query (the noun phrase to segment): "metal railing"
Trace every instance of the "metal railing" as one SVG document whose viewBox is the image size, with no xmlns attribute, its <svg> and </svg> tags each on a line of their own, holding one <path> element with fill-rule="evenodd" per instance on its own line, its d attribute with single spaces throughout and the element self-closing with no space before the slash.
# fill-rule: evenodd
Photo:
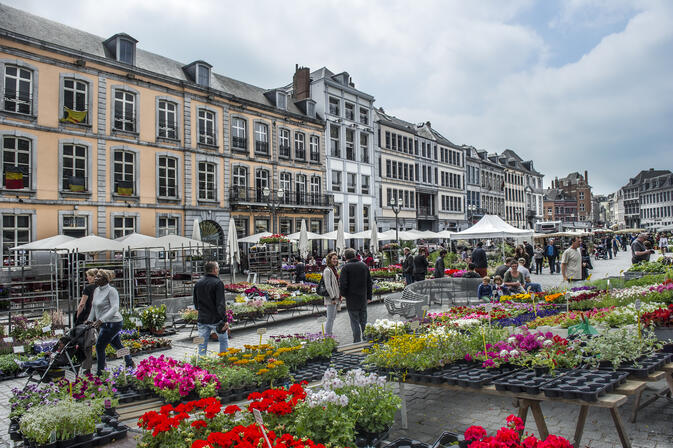
<svg viewBox="0 0 673 448">
<path fill-rule="evenodd" d="M 305 206 L 328 207 L 333 206 L 333 199 L 332 195 L 313 193 L 298 191 L 284 191 L 284 195 L 279 201 L 280 205 L 297 206 Z M 264 194 L 264 189 L 248 188 L 244 188 L 233 186 L 230 190 L 229 200 L 232 205 L 247 203 L 258 204 L 262 206 L 267 206 L 267 198 Z M 277 198 L 277 191 L 271 190 L 269 196 L 273 198 Z"/>
</svg>

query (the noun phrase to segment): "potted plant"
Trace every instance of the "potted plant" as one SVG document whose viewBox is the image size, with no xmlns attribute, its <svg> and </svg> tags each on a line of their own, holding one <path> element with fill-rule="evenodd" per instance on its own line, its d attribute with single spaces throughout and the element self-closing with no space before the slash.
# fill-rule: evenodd
<svg viewBox="0 0 673 448">
<path fill-rule="evenodd" d="M 164 326 L 166 319 L 166 305 L 163 304 L 159 306 L 149 306 L 141 312 L 141 319 L 143 327 L 148 329 L 151 332 L 155 334 L 163 334 L 164 330 Z"/>
</svg>

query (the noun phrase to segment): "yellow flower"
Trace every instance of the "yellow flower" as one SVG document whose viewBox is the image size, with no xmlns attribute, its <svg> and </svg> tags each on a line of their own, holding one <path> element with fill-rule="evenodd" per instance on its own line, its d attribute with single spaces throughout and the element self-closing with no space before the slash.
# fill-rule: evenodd
<svg viewBox="0 0 673 448">
<path fill-rule="evenodd" d="M 258 370 L 257 375 L 261 375 L 269 372 L 269 370 L 264 368 Z"/>
</svg>

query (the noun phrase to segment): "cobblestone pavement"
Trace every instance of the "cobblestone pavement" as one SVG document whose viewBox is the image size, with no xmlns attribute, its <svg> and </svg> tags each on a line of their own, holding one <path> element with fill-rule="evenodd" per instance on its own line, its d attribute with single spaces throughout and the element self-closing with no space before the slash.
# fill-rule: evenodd
<svg viewBox="0 0 673 448">
<path fill-rule="evenodd" d="M 447 391 L 429 386 L 405 385 L 405 393 L 408 409 L 408 429 L 402 429 L 399 412 L 388 440 L 406 437 L 429 443 L 434 442 L 443 431 L 461 432 L 471 425 L 482 425 L 491 433 L 505 424 L 505 417 L 517 411 L 511 399 L 472 393 Z M 673 447 L 673 403 L 660 400 L 639 412 L 638 423 L 627 422 L 634 400 L 632 396 L 620 410 L 628 434 L 634 447 L 662 448 Z M 621 446 L 608 409 L 592 408 L 589 413 L 581 446 L 608 448 Z M 579 410 L 577 406 L 556 402 L 544 402 L 542 406 L 550 432 L 571 438 Z M 315 317 L 304 317 L 290 321 L 267 324 L 268 332 L 264 339 L 271 335 L 322 331 Z M 7 433 L 9 408 L 8 404 L 12 387 L 22 387 L 26 379 L 0 382 L 0 446 L 11 446 Z M 630 254 L 621 251 L 615 259 L 595 261 L 593 278 L 602 278 L 607 274 L 616 275 L 630 264 Z M 181 330 L 173 339 L 173 349 L 161 353 L 180 359 L 191 357 L 197 349 L 189 337 L 189 330 Z M 343 310 L 337 316 L 334 328 L 336 337 L 343 345 L 352 342 L 352 336 L 347 313 Z M 260 342 L 255 327 L 235 330 L 229 345 L 237 347 Z M 371 323 L 378 318 L 390 318 L 382 302 L 368 306 L 368 319 Z M 546 288 L 561 284 L 560 276 L 547 273 L 533 278 Z M 135 447 L 134 433 L 129 433 L 129 438 L 108 446 L 112 448 Z M 534 419 L 530 415 L 525 430 L 537 435 Z M 663 381 L 652 385 L 657 388 L 663 387 Z M 216 349 L 216 342 L 211 342 L 210 349 Z M 111 361 L 109 365 L 116 365 L 121 361 Z M 439 306 L 432 310 L 440 310 Z"/>
</svg>

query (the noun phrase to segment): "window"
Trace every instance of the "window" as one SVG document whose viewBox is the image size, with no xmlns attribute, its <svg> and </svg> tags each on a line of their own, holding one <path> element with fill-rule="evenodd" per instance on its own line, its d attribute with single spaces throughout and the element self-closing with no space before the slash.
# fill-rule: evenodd
<svg viewBox="0 0 673 448">
<path fill-rule="evenodd" d="M 584 200 L 584 196 L 585 196 L 583 191 L 580 191 L 579 194 L 579 200 Z"/>
<path fill-rule="evenodd" d="M 3 186 L 7 189 L 26 189 L 31 188 L 31 142 L 29 139 L 10 136 L 3 137 L 3 145 L 2 158 L 4 179 Z"/>
<path fill-rule="evenodd" d="M 357 175 L 356 173 L 347 173 L 347 192 L 352 193 L 356 193 Z"/>
<path fill-rule="evenodd" d="M 320 203 L 321 189 L 321 178 L 317 176 L 312 176 L 311 179 L 310 190 L 312 201 L 315 205 L 316 204 Z"/>
<path fill-rule="evenodd" d="M 322 233 L 322 220 L 320 219 L 310 219 L 309 231 L 320 234 Z"/>
<path fill-rule="evenodd" d="M 265 169 L 258 169 L 256 172 L 255 184 L 256 192 L 256 198 L 257 202 L 266 202 L 266 198 L 264 196 L 264 192 L 265 188 L 269 188 L 269 171 Z"/>
<path fill-rule="evenodd" d="M 247 189 L 248 171 L 246 167 L 237 165 L 233 167 L 232 174 L 232 186 L 231 197 L 234 198 L 244 200 L 242 199 L 247 199 Z"/>
<path fill-rule="evenodd" d="M 160 100 L 158 103 L 158 138 L 177 139 L 177 105 L 176 103 L 164 100 Z"/>
<path fill-rule="evenodd" d="M 332 174 L 332 190 L 335 191 L 341 191 L 341 190 L 342 178 L 341 180 L 342 173 L 339 171 L 334 171 L 333 169 Z"/>
<path fill-rule="evenodd" d="M 115 185 L 114 190 L 115 194 L 123 196 L 135 196 L 135 153 L 130 151 L 120 150 L 115 150 L 113 157 L 113 172 Z"/>
<path fill-rule="evenodd" d="M 63 147 L 62 174 L 62 190 L 68 190 L 72 192 L 83 192 L 88 191 L 86 175 L 87 167 L 87 147 L 82 145 L 66 144 Z"/>
<path fill-rule="evenodd" d="M 210 78 L 210 71 L 209 67 L 201 64 L 197 64 L 196 69 L 197 73 L 196 80 L 197 84 L 201 86 L 208 87 Z"/>
<path fill-rule="evenodd" d="M 370 206 L 368 205 L 363 205 L 362 213 L 363 219 L 363 227 L 366 231 L 370 229 Z"/>
<path fill-rule="evenodd" d="M 119 39 L 119 50 L 118 61 L 131 65 L 135 64 L 134 63 L 135 44 L 129 40 L 123 39 Z"/>
<path fill-rule="evenodd" d="M 114 114 L 114 122 L 113 129 L 128 132 L 136 132 L 135 109 L 135 104 L 136 98 L 134 93 L 121 90 L 115 91 Z"/>
<path fill-rule="evenodd" d="M 240 118 L 234 117 L 232 120 L 232 148 L 235 150 L 247 150 L 247 124 L 245 120 Z"/>
<path fill-rule="evenodd" d="M 290 157 L 290 131 L 287 129 L 282 129 L 282 127 L 279 131 L 279 157 L 288 158 Z"/>
<path fill-rule="evenodd" d="M 356 233 L 356 218 L 357 220 L 356 211 L 356 204 L 349 204 L 348 208 L 349 210 L 349 228 L 348 232 L 351 233 Z"/>
<path fill-rule="evenodd" d="M 88 104 L 87 98 L 88 94 L 88 83 L 70 78 L 65 78 L 63 86 L 63 104 L 64 108 L 63 112 L 62 121 L 74 123 L 88 123 L 88 118 L 87 110 Z"/>
<path fill-rule="evenodd" d="M 254 221 L 255 233 L 259 233 L 269 231 L 270 225 L 270 220 L 266 218 L 256 218 Z"/>
<path fill-rule="evenodd" d="M 366 175 L 362 175 L 362 181 L 361 190 L 362 194 L 367 194 L 368 196 L 370 189 L 370 176 Z"/>
<path fill-rule="evenodd" d="M 277 99 L 276 104 L 279 109 L 287 110 L 287 97 L 284 93 L 280 92 L 277 92 Z"/>
<path fill-rule="evenodd" d="M 76 238 L 85 237 L 88 233 L 88 219 L 86 216 L 72 215 L 63 215 L 62 218 L 62 234 Z"/>
<path fill-rule="evenodd" d="M 340 128 L 336 125 L 330 124 L 330 138 L 331 156 L 337 158 L 341 157 L 340 152 Z"/>
<path fill-rule="evenodd" d="M 354 121 L 355 119 L 355 105 L 351 103 L 346 102 L 345 105 L 345 118 L 349 120 Z"/>
<path fill-rule="evenodd" d="M 346 140 L 345 144 L 346 152 L 346 159 L 354 161 L 355 160 L 354 145 L 354 131 L 350 129 L 346 129 Z"/>
<path fill-rule="evenodd" d="M 285 203 L 289 203 L 291 192 L 292 185 L 291 174 L 288 172 L 281 172 L 279 176 L 279 186 L 284 192 L 283 199 L 282 197 L 281 202 Z"/>
<path fill-rule="evenodd" d="M 338 203 L 334 205 L 334 223 L 336 224 L 341 218 L 342 204 Z"/>
<path fill-rule="evenodd" d="M 292 233 L 292 219 L 290 218 L 280 218 L 279 221 L 279 233 L 285 235 Z"/>
<path fill-rule="evenodd" d="M 254 129 L 255 137 L 255 152 L 258 153 L 267 155 L 269 154 L 268 141 L 268 127 L 265 123 L 256 122 L 255 125 L 255 131 Z"/>
<path fill-rule="evenodd" d="M 307 204 L 306 198 L 306 194 L 307 182 L 306 175 L 302 174 L 296 174 L 295 179 L 295 186 L 296 204 L 302 205 Z"/>
<path fill-rule="evenodd" d="M 24 114 L 32 114 L 32 97 L 33 73 L 31 70 L 13 65 L 5 65 L 4 82 L 4 110 L 6 111 Z"/>
<path fill-rule="evenodd" d="M 135 232 L 136 226 L 136 217 L 122 216 L 113 217 L 113 239 L 120 238 L 129 234 Z"/>
<path fill-rule="evenodd" d="M 3 265 L 7 266 L 24 265 L 28 263 L 28 256 L 22 251 L 10 251 L 10 249 L 18 245 L 26 244 L 31 241 L 31 215 L 13 215 L 7 214 L 2 216 L 2 245 Z"/>
<path fill-rule="evenodd" d="M 340 103 L 339 99 L 330 96 L 329 101 L 329 113 L 333 115 L 338 116 L 340 115 Z"/>
<path fill-rule="evenodd" d="M 165 198 L 177 198 L 177 175 L 178 167 L 177 169 L 178 162 L 175 157 L 161 156 L 158 159 L 158 171 L 159 187 L 158 196 Z"/>
<path fill-rule="evenodd" d="M 310 160 L 315 162 L 319 162 L 320 160 L 319 137 L 317 136 L 311 136 L 310 139 Z"/>
<path fill-rule="evenodd" d="M 368 134 L 364 133 L 360 133 L 360 138 L 361 158 L 361 162 L 364 163 L 369 163 L 370 157 L 369 159 L 369 155 Z"/>
<path fill-rule="evenodd" d="M 216 200 L 216 183 L 215 178 L 216 174 L 216 164 L 209 162 L 199 162 L 198 167 L 198 199 L 212 201 Z"/>
<path fill-rule="evenodd" d="M 171 234 L 179 235 L 178 222 L 178 217 L 160 216 L 158 219 L 158 223 L 157 236 L 159 237 Z"/>
<path fill-rule="evenodd" d="M 305 141 L 305 135 L 302 133 L 295 133 L 295 159 L 306 160 Z"/>
<path fill-rule="evenodd" d="M 360 107 L 359 110 L 359 122 L 364 125 L 368 125 L 369 123 L 369 110 L 366 108 Z"/>
<path fill-rule="evenodd" d="M 389 149 L 391 148 L 390 133 L 391 132 L 387 131 L 385 133 L 385 146 L 388 150 Z"/>
<path fill-rule="evenodd" d="M 211 111 L 203 109 L 199 109 L 198 114 L 198 134 L 199 132 L 198 141 L 200 144 L 211 145 L 211 146 L 216 144 L 215 133 L 215 113 Z"/>
<path fill-rule="evenodd" d="M 239 239 L 244 237 L 248 235 L 249 220 L 247 216 L 234 216 L 234 220 L 236 228 L 237 236 Z"/>
</svg>

